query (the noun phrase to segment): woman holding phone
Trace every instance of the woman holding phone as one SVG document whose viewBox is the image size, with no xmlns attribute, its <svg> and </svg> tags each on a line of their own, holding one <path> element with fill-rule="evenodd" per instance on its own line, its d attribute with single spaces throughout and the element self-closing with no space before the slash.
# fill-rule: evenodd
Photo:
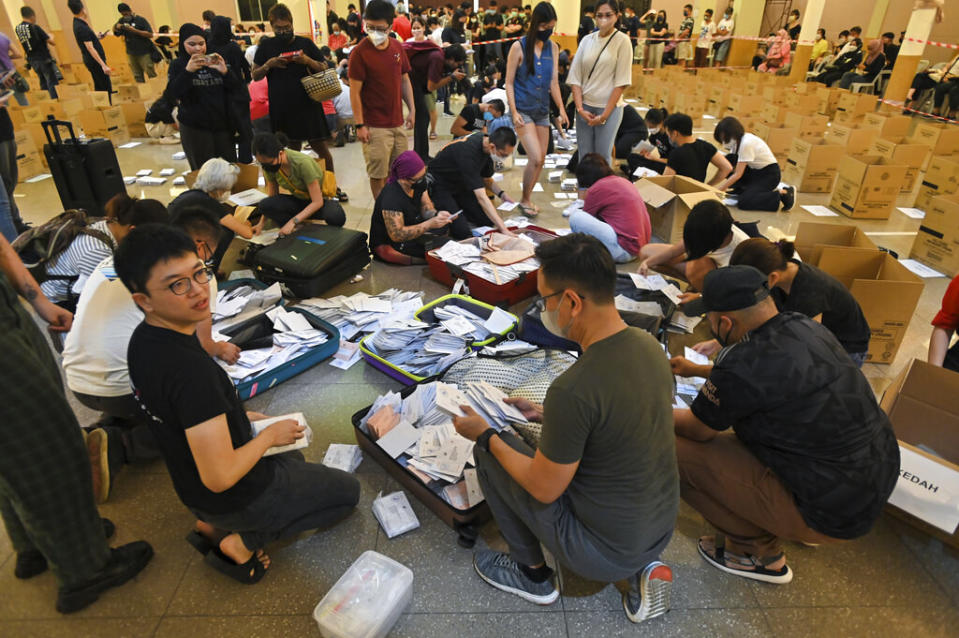
<svg viewBox="0 0 959 638">
<path fill-rule="evenodd" d="M 179 30 L 178 56 L 170 66 L 168 83 L 165 94 L 179 105 L 179 127 L 182 145 L 191 169 L 197 171 L 208 159 L 219 157 L 231 162 L 237 162 L 236 148 L 234 144 L 235 126 L 233 122 L 231 102 L 235 93 L 243 88 L 235 74 L 230 73 L 223 57 L 217 54 L 208 55 L 206 36 L 203 28 L 191 23 L 185 23 Z"/>
</svg>

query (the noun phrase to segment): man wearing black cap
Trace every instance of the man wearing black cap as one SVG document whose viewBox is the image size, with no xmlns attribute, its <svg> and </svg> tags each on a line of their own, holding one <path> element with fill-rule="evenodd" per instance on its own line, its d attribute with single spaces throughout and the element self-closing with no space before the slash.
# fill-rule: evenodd
<svg viewBox="0 0 959 638">
<path fill-rule="evenodd" d="M 647 244 L 641 248 L 639 255 L 641 262 L 638 272 L 644 276 L 652 269 L 686 280 L 696 290 L 702 290 L 704 276 L 710 271 L 727 266 L 733 252 L 741 242 L 750 239 L 748 235 L 736 226 L 729 210 L 721 201 L 710 199 L 697 203 L 690 212 L 683 229 L 683 241 L 675 244 Z"/>
<path fill-rule="evenodd" d="M 151 26 L 147 20 L 141 16 L 135 14 L 127 3 L 120 3 L 117 8 L 122 17 L 113 27 L 113 34 L 124 38 L 126 51 L 130 67 L 136 82 L 145 83 L 144 73 L 152 78 L 157 77 L 151 55 L 155 49 L 152 39 L 153 35 Z"/>
<path fill-rule="evenodd" d="M 707 273 L 702 296 L 684 306 L 686 314 L 706 313 L 711 330 L 723 347 L 690 409 L 674 409 L 681 496 L 720 532 L 699 539 L 699 552 L 711 565 L 729 573 L 770 583 L 785 584 L 793 579 L 782 549 L 782 540 L 821 544 L 860 537 L 870 530 L 898 479 L 899 457 L 898 444 L 887 418 L 877 404 L 870 385 L 829 330 L 800 313 L 778 313 L 763 273 L 750 266 L 730 266 Z"/>
</svg>

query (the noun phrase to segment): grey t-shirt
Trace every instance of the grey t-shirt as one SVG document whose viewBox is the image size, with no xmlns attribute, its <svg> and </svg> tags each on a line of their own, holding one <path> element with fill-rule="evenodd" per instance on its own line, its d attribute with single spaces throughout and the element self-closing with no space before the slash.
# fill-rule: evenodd
<svg viewBox="0 0 959 638">
<path fill-rule="evenodd" d="M 635 328 L 629 328 L 590 346 L 578 361 L 553 382 L 547 394 L 544 407 L 544 426 L 539 449 L 551 461 L 562 464 L 581 462 L 564 496 L 576 517 L 594 536 L 597 543 L 611 550 L 608 557 L 630 562 L 647 554 L 658 545 L 665 546 L 675 525 L 679 501 L 678 473 L 672 410 L 673 379 L 668 362 L 658 342 L 647 333 Z"/>
</svg>

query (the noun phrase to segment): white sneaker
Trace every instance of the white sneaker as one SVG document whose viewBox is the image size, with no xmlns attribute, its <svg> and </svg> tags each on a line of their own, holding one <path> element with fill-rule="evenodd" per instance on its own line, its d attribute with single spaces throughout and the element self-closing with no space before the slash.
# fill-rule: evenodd
<svg viewBox="0 0 959 638">
<path fill-rule="evenodd" d="M 584 200 L 581 199 L 577 199 L 564 209 L 562 213 L 563 217 L 569 217 L 573 213 L 583 210 Z"/>
<path fill-rule="evenodd" d="M 574 144 L 568 139 L 560 138 L 555 141 L 555 146 L 560 149 L 565 150 L 572 150 Z"/>
</svg>

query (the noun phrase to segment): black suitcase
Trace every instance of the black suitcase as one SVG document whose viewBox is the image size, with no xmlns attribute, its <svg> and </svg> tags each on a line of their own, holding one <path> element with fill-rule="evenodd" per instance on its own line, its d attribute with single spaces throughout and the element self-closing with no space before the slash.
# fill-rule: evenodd
<svg viewBox="0 0 959 638">
<path fill-rule="evenodd" d="M 349 229 L 321 224 L 307 224 L 292 235 L 280 238 L 274 243 L 255 252 L 250 258 L 256 277 L 265 283 L 281 282 L 298 298 L 315 297 L 357 273 L 370 263 L 370 256 L 365 233 Z"/>
<path fill-rule="evenodd" d="M 106 216 L 104 206 L 114 195 L 127 192 L 115 151 L 111 142 L 107 139 L 97 138 L 81 141 L 76 138 L 71 122 L 54 120 L 51 115 L 42 125 L 47 141 L 43 149 L 64 210 L 83 209 L 91 216 Z M 61 127 L 68 130 L 70 139 L 63 139 L 60 134 Z"/>
</svg>

